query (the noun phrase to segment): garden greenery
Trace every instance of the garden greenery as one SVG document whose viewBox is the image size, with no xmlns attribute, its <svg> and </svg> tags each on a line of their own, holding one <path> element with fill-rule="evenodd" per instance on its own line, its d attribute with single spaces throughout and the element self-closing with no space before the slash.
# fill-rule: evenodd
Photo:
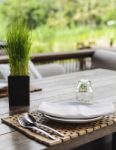
<svg viewBox="0 0 116 150">
<path fill-rule="evenodd" d="M 89 41 L 92 43 L 96 43 L 96 47 L 99 42 L 101 46 L 101 41 L 106 41 L 107 45 L 112 41 L 116 42 L 116 0 L 102 0 L 45 0 L 0 0 L 0 40 L 6 40 L 5 35 L 6 30 L 11 22 L 15 22 L 17 18 L 23 17 L 26 22 L 28 27 L 32 30 L 32 37 L 33 42 L 31 48 L 31 53 L 49 52 L 68 51 L 77 50 L 79 43 L 84 43 L 85 47 L 91 47 Z"/>
<path fill-rule="evenodd" d="M 6 51 L 9 57 L 10 68 L 10 72 L 11 74 L 9 75 L 16 76 L 24 76 L 29 74 L 28 70 L 28 66 L 30 51 L 31 41 L 29 31 L 25 23 L 21 20 L 20 21 L 14 22 L 11 24 L 7 31 L 6 40 L 7 38 L 7 46 Z"/>
</svg>

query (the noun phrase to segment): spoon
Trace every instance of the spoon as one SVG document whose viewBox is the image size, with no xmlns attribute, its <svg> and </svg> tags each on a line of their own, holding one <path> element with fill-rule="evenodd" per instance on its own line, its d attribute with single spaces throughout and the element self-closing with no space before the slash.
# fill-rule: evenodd
<svg viewBox="0 0 116 150">
<path fill-rule="evenodd" d="M 57 139 L 45 131 L 36 127 L 37 126 L 33 125 L 26 121 L 27 120 L 23 117 L 19 117 L 18 120 L 19 124 L 23 127 L 29 129 L 33 131 L 37 131 L 35 132 L 43 136 L 44 136 L 53 140 Z"/>
<path fill-rule="evenodd" d="M 56 130 L 46 125 L 40 124 L 42 123 L 37 123 L 35 118 L 30 114 L 26 113 L 25 115 L 25 119 L 30 123 L 33 125 L 35 125 L 35 126 L 40 128 L 44 130 L 51 131 L 53 134 L 58 135 L 62 137 L 64 137 L 64 135 Z"/>
</svg>

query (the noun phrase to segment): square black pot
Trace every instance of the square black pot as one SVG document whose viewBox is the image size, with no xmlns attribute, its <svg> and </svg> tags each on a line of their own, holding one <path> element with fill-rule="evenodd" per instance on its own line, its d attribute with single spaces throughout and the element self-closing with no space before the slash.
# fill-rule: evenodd
<svg viewBox="0 0 116 150">
<path fill-rule="evenodd" d="M 8 76 L 8 90 L 9 102 L 9 106 L 29 106 L 30 104 L 30 80 L 29 76 Z"/>
</svg>

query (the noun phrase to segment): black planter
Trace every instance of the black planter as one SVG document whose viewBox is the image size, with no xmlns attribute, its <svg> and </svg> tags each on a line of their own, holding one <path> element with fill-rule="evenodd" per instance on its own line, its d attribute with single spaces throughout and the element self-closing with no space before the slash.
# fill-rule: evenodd
<svg viewBox="0 0 116 150">
<path fill-rule="evenodd" d="M 30 104 L 30 89 L 29 91 L 30 87 L 29 89 L 30 82 L 29 84 L 30 80 L 29 76 L 8 76 L 8 90 L 9 102 L 9 106 L 29 106 Z"/>
</svg>

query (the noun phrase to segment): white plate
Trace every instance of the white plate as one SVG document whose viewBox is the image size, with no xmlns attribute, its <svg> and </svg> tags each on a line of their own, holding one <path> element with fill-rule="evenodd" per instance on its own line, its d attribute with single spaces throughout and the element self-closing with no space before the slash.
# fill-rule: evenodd
<svg viewBox="0 0 116 150">
<path fill-rule="evenodd" d="M 96 118 L 82 119 L 71 119 L 56 117 L 45 114 L 44 115 L 45 117 L 52 120 L 59 122 L 73 123 L 87 123 L 99 120 L 103 118 L 103 116 L 95 117 Z"/>
</svg>

